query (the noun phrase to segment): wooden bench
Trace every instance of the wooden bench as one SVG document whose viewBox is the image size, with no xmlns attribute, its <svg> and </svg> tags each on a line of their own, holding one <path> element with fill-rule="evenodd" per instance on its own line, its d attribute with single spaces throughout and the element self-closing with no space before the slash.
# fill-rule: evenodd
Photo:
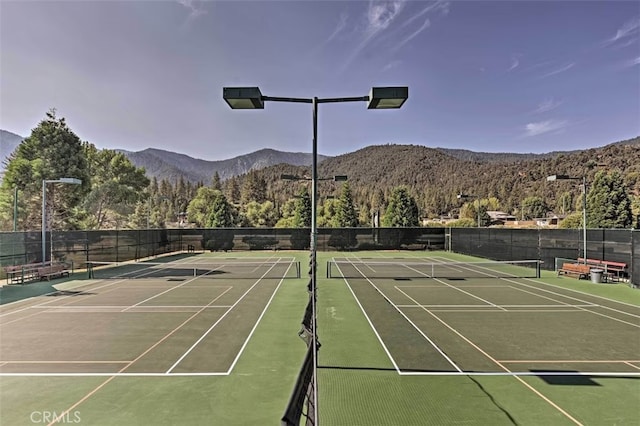
<svg viewBox="0 0 640 426">
<path fill-rule="evenodd" d="M 586 259 L 587 264 L 593 266 L 603 269 L 606 275 L 610 277 L 619 279 L 628 273 L 627 264 L 623 262 L 610 261 L 597 259 Z M 578 258 L 578 262 L 584 262 L 586 260 L 584 258 Z"/>
<path fill-rule="evenodd" d="M 41 267 L 37 269 L 37 274 L 40 280 L 47 279 L 48 282 L 52 278 L 61 277 L 65 275 L 69 277 L 69 271 L 66 266 L 67 265 L 61 264 L 53 264 L 53 265 Z"/>
<path fill-rule="evenodd" d="M 15 284 L 17 283 L 22 284 L 27 281 L 35 280 L 39 278 L 38 271 L 39 268 L 50 265 L 50 262 L 45 262 L 44 264 L 40 262 L 41 263 L 34 263 L 18 265 L 11 265 L 4 268 L 7 278 L 7 284 Z"/>
<path fill-rule="evenodd" d="M 580 279 L 585 278 L 583 279 L 588 279 L 590 275 L 591 266 L 586 264 L 572 263 L 563 263 L 562 267 L 557 270 L 558 275 L 565 275 L 574 276 Z"/>
</svg>

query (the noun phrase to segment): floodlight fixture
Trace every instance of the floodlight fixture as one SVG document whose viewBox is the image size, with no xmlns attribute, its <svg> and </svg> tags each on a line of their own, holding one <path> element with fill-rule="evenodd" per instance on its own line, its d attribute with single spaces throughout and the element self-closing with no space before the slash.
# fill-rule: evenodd
<svg viewBox="0 0 640 426">
<path fill-rule="evenodd" d="M 223 97 L 224 99 L 232 109 L 264 109 L 264 99 L 258 87 L 225 87 L 223 90 Z"/>
<path fill-rule="evenodd" d="M 408 98 L 408 87 L 373 87 L 369 93 L 368 109 L 396 109 L 401 107 Z"/>
</svg>

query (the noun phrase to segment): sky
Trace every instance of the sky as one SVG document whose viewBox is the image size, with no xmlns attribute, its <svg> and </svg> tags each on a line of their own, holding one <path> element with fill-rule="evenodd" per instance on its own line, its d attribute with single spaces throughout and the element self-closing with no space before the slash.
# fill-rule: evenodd
<svg viewBox="0 0 640 426">
<path fill-rule="evenodd" d="M 0 0 L 0 128 L 26 137 L 52 107 L 81 139 L 103 148 L 139 151 L 148 148 L 164 149 L 207 160 L 224 160 L 265 148 L 294 152 L 312 152 L 312 107 L 308 104 L 266 102 L 264 110 L 233 110 L 222 100 L 223 87 L 258 86 L 265 96 L 313 98 L 354 97 L 367 95 L 373 86 L 409 86 L 409 100 L 398 110 L 367 110 L 365 102 L 320 104 L 318 119 L 318 152 L 325 155 L 338 155 L 379 144 L 409 144 L 487 152 L 538 153 L 596 147 L 640 135 L 640 1 L 198 1 L 14 1 Z"/>
</svg>

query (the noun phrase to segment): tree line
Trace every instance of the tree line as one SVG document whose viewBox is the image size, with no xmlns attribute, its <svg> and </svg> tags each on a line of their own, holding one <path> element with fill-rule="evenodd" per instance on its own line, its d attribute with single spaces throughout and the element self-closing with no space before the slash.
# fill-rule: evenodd
<svg viewBox="0 0 640 426">
<path fill-rule="evenodd" d="M 280 179 L 280 173 L 305 174 L 304 168 L 287 165 L 279 165 L 222 181 L 216 172 L 209 183 L 185 181 L 181 176 L 174 182 L 147 178 L 144 169 L 135 167 L 124 154 L 109 149 L 99 150 L 92 143 L 82 141 L 52 109 L 8 159 L 0 193 L 0 225 L 2 230 L 39 230 L 41 226 L 43 180 L 57 180 L 63 177 L 72 177 L 82 180 L 81 186 L 53 182 L 46 184 L 48 229 L 134 229 L 174 226 L 217 227 L 309 227 L 311 223 L 311 200 L 308 181 L 286 182 Z M 505 199 L 495 196 L 474 199 L 461 204 L 452 194 L 451 199 L 443 197 L 433 176 L 442 170 L 425 171 L 426 158 L 417 158 L 423 178 L 434 182 L 431 186 L 422 186 L 411 163 L 395 179 L 399 184 L 366 185 L 367 180 L 357 175 L 339 187 L 333 182 L 319 182 L 319 194 L 335 193 L 337 197 L 319 197 L 317 223 L 319 227 L 383 226 L 388 227 L 419 226 L 421 218 L 440 212 L 455 212 L 459 219 L 448 226 L 489 226 L 489 210 L 515 211 L 523 220 L 543 217 L 552 210 L 566 215 L 561 227 L 582 227 L 582 196 L 568 184 L 558 182 L 559 194 L 553 207 L 546 203 L 547 196 L 529 195 L 516 204 L 510 196 Z M 629 175 L 615 169 L 597 171 L 587 188 L 587 226 L 591 228 L 619 228 L 638 227 L 640 219 L 640 197 L 631 195 L 628 187 Z M 399 155 L 416 156 L 411 149 L 403 148 Z M 340 164 L 341 159 L 332 166 L 334 172 L 349 166 Z M 388 169 L 386 175 L 398 174 L 398 170 Z M 392 163 L 386 160 L 381 168 Z"/>
</svg>

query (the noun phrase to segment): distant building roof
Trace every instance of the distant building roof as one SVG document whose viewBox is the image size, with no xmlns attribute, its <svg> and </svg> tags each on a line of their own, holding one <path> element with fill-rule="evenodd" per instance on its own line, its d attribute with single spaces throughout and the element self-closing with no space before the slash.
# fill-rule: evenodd
<svg viewBox="0 0 640 426">
<path fill-rule="evenodd" d="M 512 221 L 514 221 L 518 219 L 514 216 L 501 211 L 487 211 L 487 214 L 490 216 L 491 220 Z"/>
</svg>

